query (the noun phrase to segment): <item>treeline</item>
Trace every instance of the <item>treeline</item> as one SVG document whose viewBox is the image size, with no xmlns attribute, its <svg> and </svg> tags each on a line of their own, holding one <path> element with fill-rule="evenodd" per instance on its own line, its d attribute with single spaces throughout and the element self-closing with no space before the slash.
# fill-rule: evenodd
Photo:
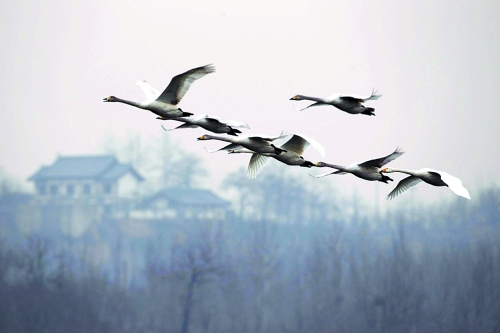
<svg viewBox="0 0 500 333">
<path fill-rule="evenodd" d="M 123 268 L 121 253 L 113 253 L 115 275 L 85 262 L 85 253 L 70 253 L 55 242 L 31 236 L 23 246 L 12 247 L 3 239 L 0 251 L 0 331 L 8 332 L 301 332 L 500 332 L 500 188 L 482 190 L 477 199 L 466 204 L 459 198 L 445 205 L 393 212 L 382 218 L 375 214 L 362 214 L 354 207 L 349 215 L 343 214 L 344 208 L 358 206 L 344 199 L 342 207 L 333 203 L 339 200 L 315 200 L 314 191 L 303 188 L 293 190 L 294 181 L 280 181 L 278 175 L 264 175 L 258 182 L 268 183 L 268 187 L 245 188 L 246 184 L 234 177 L 226 184 L 229 189 L 239 183 L 241 206 L 237 218 L 231 221 L 183 221 L 182 227 L 150 239 L 145 253 L 145 270 L 130 272 Z M 297 206 L 302 200 L 309 200 L 305 210 L 300 211 Z M 132 283 L 139 276 L 142 283 Z"/>
</svg>

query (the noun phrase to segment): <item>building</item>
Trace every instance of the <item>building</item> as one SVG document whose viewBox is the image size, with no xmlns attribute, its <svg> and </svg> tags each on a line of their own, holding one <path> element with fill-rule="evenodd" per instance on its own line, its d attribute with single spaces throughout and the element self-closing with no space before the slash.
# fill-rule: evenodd
<svg viewBox="0 0 500 333">
<path fill-rule="evenodd" d="M 227 218 L 230 210 L 230 203 L 222 199 L 212 192 L 208 190 L 185 187 L 175 187 L 171 188 L 166 188 L 149 197 L 143 199 L 133 212 L 129 215 L 134 218 L 151 219 L 165 219 L 188 220 L 223 220 Z"/>
<path fill-rule="evenodd" d="M 100 221 L 104 217 L 125 218 L 130 210 L 131 205 L 138 200 L 140 193 L 140 184 L 144 179 L 131 165 L 119 163 L 114 156 L 106 155 L 96 156 L 60 156 L 51 166 L 42 166 L 29 180 L 35 182 L 36 194 L 36 201 L 41 210 L 42 220 L 52 223 L 59 222 L 64 232 L 76 236 L 84 232 L 92 221 Z"/>
</svg>

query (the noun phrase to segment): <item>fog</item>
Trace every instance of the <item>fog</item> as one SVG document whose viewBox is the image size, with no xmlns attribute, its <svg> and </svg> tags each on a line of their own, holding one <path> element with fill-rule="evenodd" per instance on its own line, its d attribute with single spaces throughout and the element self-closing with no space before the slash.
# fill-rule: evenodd
<svg viewBox="0 0 500 333">
<path fill-rule="evenodd" d="M 499 173 L 500 118 L 495 93 L 500 90 L 500 38 L 499 3 L 490 1 L 407 1 L 265 2 L 85 1 L 5 2 L 0 5 L 3 80 L 0 91 L 0 332 L 494 332 L 500 332 L 500 200 Z M 247 154 L 206 153 L 223 145 L 219 142 L 196 142 L 203 129 L 161 130 L 179 125 L 172 121 L 160 121 L 150 112 L 117 103 L 103 103 L 102 98 L 112 95 L 140 102 L 145 98 L 135 82 L 143 79 L 161 92 L 174 75 L 212 62 L 218 70 L 194 83 L 181 102 L 182 110 L 196 114 L 207 114 L 248 123 L 252 129 L 243 132 L 276 135 L 283 131 L 307 134 L 325 146 L 325 158 L 312 149 L 304 153 L 305 159 L 343 165 L 383 157 L 399 146 L 407 152 L 388 166 L 411 169 L 428 167 L 448 172 L 462 180 L 473 200 L 457 197 L 450 189 L 421 184 L 392 200 L 383 200 L 402 177 L 392 173 L 393 184 L 364 181 L 351 175 L 311 178 L 319 170 L 286 166 L 272 159 L 256 179 L 246 178 Z M 336 93 L 367 95 L 375 88 L 384 96 L 366 104 L 376 109 L 376 116 L 350 115 L 327 105 L 298 112 L 294 107 L 308 104 L 288 100 L 296 94 L 324 97 Z M 105 178 L 32 178 L 67 158 L 103 158 L 113 171 Z"/>
<path fill-rule="evenodd" d="M 343 165 L 387 155 L 399 146 L 408 152 L 393 166 L 412 169 L 427 167 L 445 171 L 463 180 L 474 198 L 476 189 L 499 181 L 496 167 L 500 162 L 494 152 L 499 144 L 500 120 L 495 96 L 499 88 L 499 23 L 495 15 L 499 9 L 497 2 L 440 1 L 370 2 L 357 1 L 317 2 L 241 2 L 219 1 L 206 3 L 163 1 L 78 1 L 72 2 L 50 1 L 43 4 L 5 3 L 1 5 L 2 28 L 0 61 L 4 72 L 1 89 L 0 143 L 1 167 L 24 182 L 41 164 L 49 165 L 60 155 L 99 153 L 107 137 L 125 139 L 131 135 L 139 135 L 147 146 L 159 140 L 164 133 L 154 115 L 125 105 L 103 103 L 102 99 L 110 95 L 141 101 L 145 98 L 134 82 L 145 79 L 158 90 L 164 89 L 173 76 L 195 67 L 214 62 L 218 71 L 196 82 L 182 101 L 183 110 L 197 114 L 206 114 L 247 122 L 253 133 L 278 134 L 283 130 L 309 135 L 326 147 L 326 162 Z M 375 87 L 384 97 L 370 103 L 376 110 L 377 117 L 352 116 L 329 107 L 314 108 L 303 112 L 296 111 L 290 98 L 296 94 L 326 96 L 335 93 L 368 95 Z M 207 155 L 201 143 L 194 140 L 205 131 L 188 129 L 175 131 L 175 138 L 183 148 L 198 155 L 210 173 L 205 185 L 220 191 L 220 183 L 226 174 L 246 164 L 244 156 Z M 334 181 L 347 191 L 373 200 L 373 184 L 342 176 Z M 435 192 L 424 187 L 416 192 L 419 200 L 436 199 Z M 321 157 L 309 150 L 306 155 L 315 162 Z"/>
<path fill-rule="evenodd" d="M 172 209 L 186 213 L 170 217 L 138 217 L 137 212 L 149 202 L 143 196 L 129 202 L 127 216 L 105 213 L 90 219 L 90 211 L 99 206 L 83 202 L 59 203 L 73 198 L 60 196 L 42 205 L 43 197 L 12 191 L 8 179 L 4 178 L 0 200 L 1 234 L 0 263 L 0 327 L 3 332 L 379 332 L 498 332 L 500 328 L 500 252 L 498 240 L 500 233 L 500 188 L 483 188 L 473 202 L 460 197 L 440 203 L 423 205 L 408 198 L 401 201 L 401 208 L 387 213 L 369 210 L 364 200 L 358 197 L 346 197 L 339 188 L 325 185 L 319 189 L 314 178 L 304 183 L 296 183 L 296 175 L 284 166 L 277 172 L 267 168 L 254 180 L 246 179 L 243 170 L 236 170 L 224 179 L 223 188 L 232 193 L 238 202 L 211 216 L 197 214 L 215 207 L 196 205 L 193 216 L 179 204 Z M 181 183 L 196 185 L 196 176 L 187 181 L 179 175 L 177 185 Z M 165 191 L 179 191 L 168 186 Z"/>
</svg>

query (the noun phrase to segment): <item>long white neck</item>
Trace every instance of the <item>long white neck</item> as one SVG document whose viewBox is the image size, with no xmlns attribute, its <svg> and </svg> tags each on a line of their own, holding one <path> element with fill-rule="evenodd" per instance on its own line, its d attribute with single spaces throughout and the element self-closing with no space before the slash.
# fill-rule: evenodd
<svg viewBox="0 0 500 333">
<path fill-rule="evenodd" d="M 300 99 L 305 100 L 309 100 L 319 102 L 323 102 L 324 100 L 323 98 L 313 97 L 309 96 L 299 95 Z"/>
<path fill-rule="evenodd" d="M 416 172 L 413 170 L 402 169 L 392 168 L 387 168 L 386 173 L 390 173 L 395 172 L 403 173 L 411 175 L 416 175 Z"/>
<path fill-rule="evenodd" d="M 218 140 L 233 143 L 237 142 L 237 140 L 236 138 L 221 136 L 205 135 L 207 141 L 208 140 L 213 140 L 211 139 Z"/>
<path fill-rule="evenodd" d="M 144 110 L 144 106 L 140 103 L 133 101 L 123 99 L 115 97 L 116 98 L 116 102 L 118 102 L 126 104 L 140 108 L 143 108 Z"/>
</svg>

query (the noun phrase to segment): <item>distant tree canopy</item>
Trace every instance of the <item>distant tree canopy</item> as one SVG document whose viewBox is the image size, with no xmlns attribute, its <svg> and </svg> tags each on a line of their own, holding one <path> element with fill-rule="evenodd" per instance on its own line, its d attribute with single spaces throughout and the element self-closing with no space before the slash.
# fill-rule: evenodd
<svg viewBox="0 0 500 333">
<path fill-rule="evenodd" d="M 151 145 L 144 144 L 142 137 L 137 134 L 130 134 L 124 142 L 117 141 L 115 138 L 107 138 L 102 146 L 105 153 L 114 154 L 120 161 L 132 164 L 145 177 L 148 182 L 149 187 L 155 190 L 167 187 L 195 187 L 199 185 L 200 181 L 200 177 L 206 176 L 208 172 L 199 157 L 183 148 L 181 144 L 173 141 L 169 133 L 164 132 L 161 136 L 160 139 Z"/>
</svg>

